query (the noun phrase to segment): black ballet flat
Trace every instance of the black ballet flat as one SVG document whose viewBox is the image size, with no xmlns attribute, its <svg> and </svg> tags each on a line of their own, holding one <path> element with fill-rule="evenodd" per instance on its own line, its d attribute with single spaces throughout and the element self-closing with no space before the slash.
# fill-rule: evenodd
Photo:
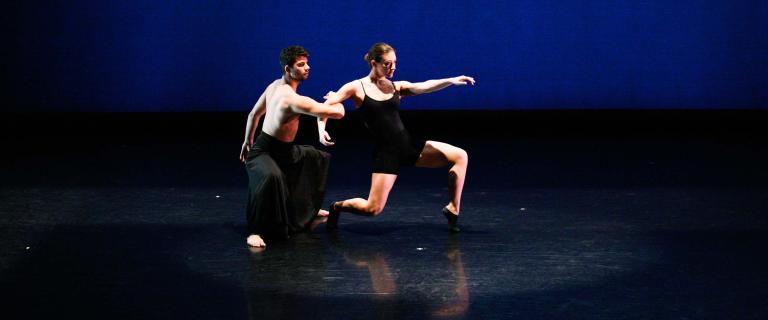
<svg viewBox="0 0 768 320">
<path fill-rule="evenodd" d="M 457 226 L 458 222 L 458 215 L 453 213 L 446 207 L 445 206 L 442 210 L 443 215 L 445 216 L 448 222 L 449 227 L 449 231 L 455 233 L 460 232 L 460 228 Z"/>
<path fill-rule="evenodd" d="M 326 225 L 326 229 L 331 231 L 339 229 L 338 228 L 338 222 L 340 214 L 340 210 L 338 209 L 337 208 L 337 202 L 333 202 L 330 206 L 328 212 L 329 210 L 329 214 L 327 218 Z"/>
</svg>

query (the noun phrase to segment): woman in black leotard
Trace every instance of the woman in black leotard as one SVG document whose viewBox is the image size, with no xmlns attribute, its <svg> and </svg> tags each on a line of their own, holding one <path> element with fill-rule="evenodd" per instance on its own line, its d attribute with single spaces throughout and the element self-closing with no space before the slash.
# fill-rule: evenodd
<svg viewBox="0 0 768 320">
<path fill-rule="evenodd" d="M 349 212 L 362 215 L 375 216 L 381 213 L 386 203 L 390 191 L 397 177 L 400 166 L 411 166 L 435 168 L 449 166 L 449 203 L 441 210 L 448 221 L 450 231 L 458 232 L 457 222 L 460 209 L 460 201 L 468 163 L 468 154 L 462 149 L 442 142 L 413 140 L 402 124 L 399 114 L 399 108 L 401 97 L 433 92 L 454 85 L 475 84 L 474 78 L 464 76 L 413 83 L 406 81 L 393 82 L 387 78 L 393 77 L 397 61 L 395 50 L 386 43 L 375 43 L 364 57 L 370 68 L 370 72 L 366 77 L 347 83 L 336 92 L 328 92 L 326 103 L 338 103 L 351 98 L 360 111 L 364 121 L 374 140 L 373 169 L 371 189 L 367 199 L 355 198 L 332 203 L 327 224 L 328 229 L 336 229 L 340 212 Z M 318 129 L 321 143 L 328 146 L 333 145 L 328 134 L 325 130 L 326 119 L 318 119 Z"/>
</svg>

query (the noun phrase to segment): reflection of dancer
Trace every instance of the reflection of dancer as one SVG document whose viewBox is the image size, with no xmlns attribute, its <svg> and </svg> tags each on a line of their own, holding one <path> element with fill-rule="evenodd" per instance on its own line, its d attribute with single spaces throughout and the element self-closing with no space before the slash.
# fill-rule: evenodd
<svg viewBox="0 0 768 320">
<path fill-rule="evenodd" d="M 354 266 L 367 269 L 371 280 L 371 288 L 375 294 L 374 298 L 380 308 L 376 309 L 377 314 L 385 315 L 389 318 L 400 318 L 398 313 L 403 314 L 410 306 L 398 305 L 398 295 L 413 289 L 413 284 L 409 284 L 399 289 L 395 280 L 397 274 L 405 274 L 418 277 L 420 272 L 429 272 L 429 276 L 419 279 L 433 279 L 434 282 L 423 283 L 415 288 L 426 290 L 427 304 L 431 306 L 430 313 L 431 317 L 443 318 L 448 317 L 460 317 L 465 315 L 469 308 L 470 302 L 470 295 L 466 280 L 466 276 L 459 246 L 455 239 L 451 239 L 444 253 L 449 266 L 445 268 L 444 260 L 429 258 L 427 264 L 415 263 L 420 267 L 413 270 L 400 270 L 391 267 L 384 252 L 376 251 L 371 251 L 370 247 L 360 248 L 343 248 L 345 259 Z M 415 313 L 408 312 L 409 316 Z"/>
<path fill-rule="evenodd" d="M 270 84 L 259 98 L 249 115 L 246 126 L 245 139 L 240 152 L 240 160 L 245 162 L 249 180 L 249 191 L 247 217 L 249 236 L 246 243 L 254 247 L 264 247 L 265 243 L 262 237 L 286 237 L 292 233 L 308 229 L 317 215 L 328 215 L 325 211 L 318 211 L 322 204 L 330 155 L 309 146 L 295 146 L 292 142 L 296 136 L 301 114 L 338 119 L 344 116 L 344 110 L 341 104 L 327 105 L 297 94 L 296 90 L 300 82 L 307 79 L 309 75 L 308 52 L 300 46 L 291 46 L 282 50 L 280 60 L 283 67 L 283 76 Z M 264 120 L 262 131 L 254 140 L 255 133 L 259 120 L 263 114 Z"/>
<path fill-rule="evenodd" d="M 433 92 L 454 85 L 475 84 L 474 78 L 464 76 L 414 83 L 406 81 L 390 82 L 396 68 L 396 59 L 395 50 L 386 43 L 375 43 L 364 57 L 370 68 L 369 74 L 364 78 L 347 83 L 336 92 L 328 92 L 326 103 L 338 103 L 351 98 L 358 107 L 366 125 L 374 139 L 375 148 L 374 152 L 372 181 L 368 199 L 357 198 L 334 202 L 331 206 L 327 227 L 334 230 L 337 226 L 339 212 L 349 212 L 362 215 L 375 216 L 382 212 L 401 166 L 412 165 L 431 168 L 449 166 L 449 203 L 441 210 L 448 220 L 451 231 L 459 231 L 457 224 L 461 197 L 468 161 L 468 155 L 463 149 L 444 143 L 435 141 L 419 141 L 412 139 L 402 123 L 399 114 L 400 97 Z M 321 142 L 326 145 L 332 145 L 329 135 L 325 131 L 325 119 L 318 118 L 318 129 Z"/>
<path fill-rule="evenodd" d="M 461 259 L 461 253 L 457 243 L 453 242 L 446 251 L 446 257 L 448 258 L 451 268 L 450 272 L 454 275 L 452 278 L 456 280 L 455 287 L 455 297 L 449 302 L 433 310 L 432 315 L 436 317 L 452 317 L 465 315 L 470 305 L 469 296 L 469 292 L 466 281 L 466 275 L 464 269 L 464 265 Z"/>
</svg>

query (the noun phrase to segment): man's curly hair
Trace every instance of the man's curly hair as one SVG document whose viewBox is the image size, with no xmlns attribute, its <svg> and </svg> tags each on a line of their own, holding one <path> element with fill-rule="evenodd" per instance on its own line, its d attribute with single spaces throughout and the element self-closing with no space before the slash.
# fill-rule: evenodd
<svg viewBox="0 0 768 320">
<path fill-rule="evenodd" d="M 301 46 L 296 45 L 292 45 L 281 50 L 280 57 L 280 62 L 284 71 L 284 67 L 287 66 L 291 67 L 295 63 L 297 58 L 302 56 L 309 57 L 309 52 Z"/>
</svg>

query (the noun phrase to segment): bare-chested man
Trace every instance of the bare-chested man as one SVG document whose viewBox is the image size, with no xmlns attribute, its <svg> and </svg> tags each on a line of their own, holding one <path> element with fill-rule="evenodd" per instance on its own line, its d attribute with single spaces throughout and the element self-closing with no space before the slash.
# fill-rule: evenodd
<svg viewBox="0 0 768 320">
<path fill-rule="evenodd" d="M 290 46 L 281 51 L 280 59 L 283 70 L 283 76 L 273 82 L 267 87 L 254 106 L 248 117 L 245 132 L 245 140 L 240 151 L 240 160 L 245 163 L 249 179 L 249 191 L 247 213 L 247 219 L 249 235 L 246 242 L 252 247 L 266 247 L 264 238 L 287 238 L 293 233 L 309 230 L 313 225 L 315 218 L 327 216 L 327 211 L 321 209 L 330 155 L 309 146 L 297 146 L 293 144 L 298 128 L 300 115 L 305 114 L 318 117 L 337 119 L 344 117 L 344 109 L 342 104 L 338 103 L 330 105 L 321 103 L 296 93 L 299 83 L 308 78 L 310 68 L 308 62 L 309 53 L 301 46 Z M 261 133 L 255 138 L 255 132 L 262 114 L 264 118 Z"/>
</svg>

